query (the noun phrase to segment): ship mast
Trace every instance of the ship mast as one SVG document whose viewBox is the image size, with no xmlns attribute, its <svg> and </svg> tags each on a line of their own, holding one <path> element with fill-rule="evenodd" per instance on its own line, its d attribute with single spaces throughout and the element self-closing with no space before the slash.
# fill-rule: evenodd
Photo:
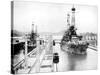
<svg viewBox="0 0 100 75">
<path fill-rule="evenodd" d="M 32 33 L 34 33 L 34 23 L 32 23 Z"/>
<path fill-rule="evenodd" d="M 71 24 L 73 26 L 75 26 L 75 10 L 76 10 L 74 6 L 74 4 L 72 10 L 71 8 L 72 13 L 72 17 Z"/>
<path fill-rule="evenodd" d="M 35 33 L 37 33 L 37 24 L 35 27 Z"/>
<path fill-rule="evenodd" d="M 70 24 L 70 14 L 67 14 L 67 26 L 69 30 Z"/>
<path fill-rule="evenodd" d="M 77 36 L 76 31 L 77 30 L 75 26 L 75 10 L 76 10 L 73 4 L 72 10 L 71 8 L 72 14 L 71 25 L 70 29 L 71 35 Z"/>
<path fill-rule="evenodd" d="M 34 23 L 32 23 L 32 28 L 30 40 L 33 41 L 34 39 Z"/>
</svg>

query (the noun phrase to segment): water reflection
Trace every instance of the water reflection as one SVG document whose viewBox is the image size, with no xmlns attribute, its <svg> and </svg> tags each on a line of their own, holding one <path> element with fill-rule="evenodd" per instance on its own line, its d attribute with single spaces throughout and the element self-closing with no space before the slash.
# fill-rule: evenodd
<svg viewBox="0 0 100 75">
<path fill-rule="evenodd" d="M 69 53 L 67 59 L 68 57 L 68 70 L 76 70 L 79 65 L 81 64 L 82 66 L 82 64 L 86 58 L 88 56 L 84 55 L 80 56 L 82 55 L 71 55 Z"/>
<path fill-rule="evenodd" d="M 58 52 L 59 54 L 60 60 L 59 58 L 60 61 L 58 65 L 58 71 L 68 71 L 73 70 L 71 71 L 76 70 L 92 70 L 97 69 L 97 51 L 94 51 L 90 49 L 87 49 L 87 55 L 71 55 L 69 54 L 65 51 L 61 49 L 59 44 L 56 44 L 55 48 L 54 46 L 55 52 Z"/>
<path fill-rule="evenodd" d="M 20 50 L 20 52 L 18 54 L 14 55 L 13 62 L 14 64 L 13 65 L 17 64 L 19 62 L 23 59 L 24 59 L 24 50 Z"/>
</svg>

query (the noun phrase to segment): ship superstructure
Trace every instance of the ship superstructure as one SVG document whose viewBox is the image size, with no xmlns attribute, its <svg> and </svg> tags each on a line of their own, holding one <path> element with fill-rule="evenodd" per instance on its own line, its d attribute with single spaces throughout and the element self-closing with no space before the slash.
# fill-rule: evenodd
<svg viewBox="0 0 100 75">
<path fill-rule="evenodd" d="M 35 28 L 34 23 L 32 23 L 32 28 L 30 36 L 29 34 L 28 46 L 28 50 L 29 52 L 35 48 L 36 48 L 36 44 L 37 32 L 37 25 Z"/>
<path fill-rule="evenodd" d="M 71 53 L 71 54 L 86 54 L 86 50 L 87 50 L 89 44 L 87 42 L 82 40 L 82 36 L 77 35 L 76 31 L 77 30 L 75 26 L 75 12 L 76 10 L 74 6 L 73 7 L 71 10 L 72 11 L 72 15 L 71 15 L 71 21 L 70 21 L 70 14 L 67 15 L 67 26 L 68 27 L 67 30 L 65 31 L 64 35 L 61 41 L 61 48 L 69 53 Z M 70 23 L 71 22 L 71 23 Z M 63 48 L 64 47 L 64 48 Z"/>
</svg>

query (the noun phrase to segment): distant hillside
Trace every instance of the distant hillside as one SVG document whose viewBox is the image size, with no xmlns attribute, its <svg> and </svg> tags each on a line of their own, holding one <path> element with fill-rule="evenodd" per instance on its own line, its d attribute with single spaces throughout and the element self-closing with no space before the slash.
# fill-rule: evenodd
<svg viewBox="0 0 100 75">
<path fill-rule="evenodd" d="M 80 35 L 81 35 L 88 36 L 86 35 L 91 36 L 97 36 L 97 34 L 96 33 L 88 32 L 86 33 L 80 33 Z"/>
<path fill-rule="evenodd" d="M 24 33 L 22 32 L 20 32 L 16 30 L 11 30 L 11 37 L 16 37 L 24 35 Z"/>
<path fill-rule="evenodd" d="M 50 32 L 41 32 L 38 34 L 43 35 L 63 35 L 65 31 L 61 31 L 59 32 L 54 32 L 56 33 Z"/>
</svg>

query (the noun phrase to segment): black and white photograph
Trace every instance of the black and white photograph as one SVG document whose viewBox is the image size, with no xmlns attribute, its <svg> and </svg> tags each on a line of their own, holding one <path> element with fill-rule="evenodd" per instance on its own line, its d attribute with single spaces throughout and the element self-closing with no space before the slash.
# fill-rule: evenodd
<svg viewBox="0 0 100 75">
<path fill-rule="evenodd" d="M 98 43 L 98 7 L 94 5 L 84 5 L 78 4 L 58 3 L 41 2 L 29 1 L 18 1 L 14 0 L 16 1 L 11 1 L 11 74 L 28 74 L 41 73 L 60 72 L 76 71 L 93 70 L 97 70 L 98 66 L 98 47 L 97 49 Z"/>
</svg>

